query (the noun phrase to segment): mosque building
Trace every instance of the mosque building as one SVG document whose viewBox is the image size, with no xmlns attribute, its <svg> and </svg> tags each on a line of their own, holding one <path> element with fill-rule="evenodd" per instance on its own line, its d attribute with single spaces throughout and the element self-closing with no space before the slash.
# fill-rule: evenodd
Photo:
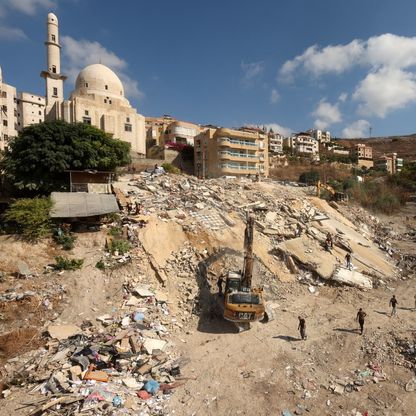
<svg viewBox="0 0 416 416">
<path fill-rule="evenodd" d="M 0 150 L 4 149 L 11 138 L 17 135 L 18 131 L 31 124 L 47 121 L 58 120 L 64 120 L 71 123 L 81 122 L 90 124 L 111 134 L 116 138 L 130 143 L 132 151 L 143 156 L 146 152 L 146 140 L 145 117 L 137 112 L 126 99 L 123 85 L 118 76 L 107 66 L 100 64 L 90 65 L 80 71 L 75 83 L 75 87 L 68 100 L 64 100 L 64 83 L 66 76 L 61 73 L 59 34 L 58 20 L 55 14 L 49 13 L 47 19 L 47 39 L 45 43 L 47 51 L 47 70 L 41 72 L 41 76 L 45 79 L 46 90 L 45 97 L 23 92 L 18 94 L 15 88 L 3 82 L 0 68 Z"/>
</svg>

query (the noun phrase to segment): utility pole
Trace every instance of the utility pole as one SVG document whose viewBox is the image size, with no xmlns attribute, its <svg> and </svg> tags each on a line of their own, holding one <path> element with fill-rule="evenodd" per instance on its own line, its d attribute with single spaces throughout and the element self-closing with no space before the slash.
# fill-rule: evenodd
<svg viewBox="0 0 416 416">
<path fill-rule="evenodd" d="M 369 129 L 369 138 L 371 138 L 372 134 L 372 127 L 370 124 Z"/>
</svg>

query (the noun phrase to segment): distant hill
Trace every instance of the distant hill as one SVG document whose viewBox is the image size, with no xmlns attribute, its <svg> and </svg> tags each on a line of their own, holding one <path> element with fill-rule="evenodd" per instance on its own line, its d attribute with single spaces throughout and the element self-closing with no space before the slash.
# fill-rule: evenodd
<svg viewBox="0 0 416 416">
<path fill-rule="evenodd" d="M 337 142 L 347 147 L 351 147 L 358 143 L 362 143 L 371 146 L 373 149 L 373 158 L 377 158 L 385 153 L 390 153 L 395 152 L 402 158 L 408 160 L 416 160 L 416 133 L 411 135 L 401 136 L 377 137 L 357 139 L 336 139 Z"/>
</svg>

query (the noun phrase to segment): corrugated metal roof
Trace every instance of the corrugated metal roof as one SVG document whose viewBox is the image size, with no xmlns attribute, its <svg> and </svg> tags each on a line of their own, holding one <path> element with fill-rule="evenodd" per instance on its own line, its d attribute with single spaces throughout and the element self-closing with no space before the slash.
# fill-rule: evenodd
<svg viewBox="0 0 416 416">
<path fill-rule="evenodd" d="M 108 214 L 108 213 L 119 212 L 117 201 L 114 195 L 85 193 L 81 192 L 54 192 L 50 195 L 53 202 L 53 207 L 50 214 L 50 218 L 77 218 L 94 216 Z"/>
</svg>

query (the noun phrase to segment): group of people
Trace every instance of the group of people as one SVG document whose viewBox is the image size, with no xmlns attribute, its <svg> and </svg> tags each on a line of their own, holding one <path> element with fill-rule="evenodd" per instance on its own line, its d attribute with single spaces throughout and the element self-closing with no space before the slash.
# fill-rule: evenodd
<svg viewBox="0 0 416 416">
<path fill-rule="evenodd" d="M 331 233 L 327 233 L 327 234 L 326 238 L 324 242 L 324 246 L 325 250 L 330 252 L 334 245 L 334 241 Z M 351 260 L 351 255 L 348 251 L 347 254 L 345 256 L 345 261 L 346 267 L 348 270 L 352 270 L 353 268 L 353 266 Z"/>
<path fill-rule="evenodd" d="M 360 328 L 360 335 L 363 335 L 364 329 L 365 319 L 367 315 L 365 311 L 360 307 L 356 316 L 356 320 L 359 324 Z M 300 334 L 302 340 L 306 340 L 307 337 L 306 332 L 306 318 L 299 316 L 298 319 L 299 323 L 298 324 L 298 330 Z M 397 316 L 397 307 L 398 303 L 397 299 L 395 295 L 393 295 L 388 305 L 392 308 L 390 317 Z M 416 310 L 416 294 L 414 297 L 415 301 L 414 310 Z"/>
</svg>

